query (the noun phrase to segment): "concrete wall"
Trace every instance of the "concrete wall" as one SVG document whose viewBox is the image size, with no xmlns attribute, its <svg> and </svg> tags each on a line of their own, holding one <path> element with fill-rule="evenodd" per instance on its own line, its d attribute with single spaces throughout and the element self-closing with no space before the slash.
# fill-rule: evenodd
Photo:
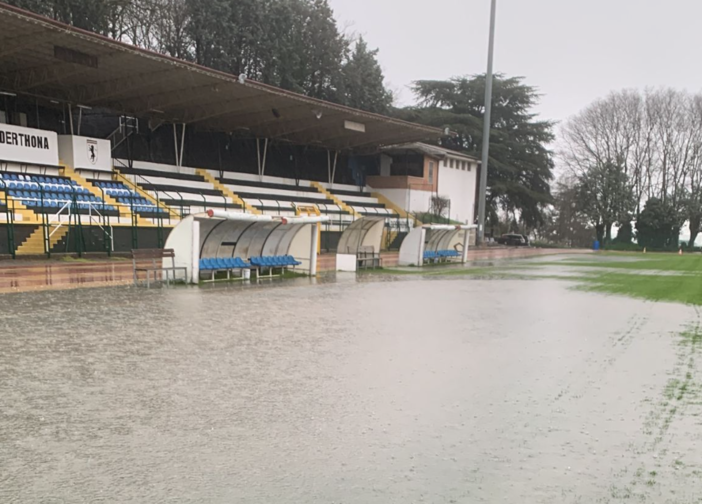
<svg viewBox="0 0 702 504">
<path fill-rule="evenodd" d="M 380 189 L 372 188 L 374 192 L 380 193 L 402 209 L 412 213 L 417 212 L 426 212 L 430 207 L 432 193 L 428 191 L 403 189 L 392 189 L 384 188 Z"/>
<path fill-rule="evenodd" d="M 473 161 L 467 162 L 465 168 L 461 162 L 454 161 L 453 169 L 450 164 L 450 160 L 448 158 L 442 161 L 439 169 L 438 192 L 439 196 L 449 198 L 451 202 L 451 219 L 468 224 L 472 224 L 475 218 L 474 213 L 477 176 L 477 162 Z"/>
</svg>

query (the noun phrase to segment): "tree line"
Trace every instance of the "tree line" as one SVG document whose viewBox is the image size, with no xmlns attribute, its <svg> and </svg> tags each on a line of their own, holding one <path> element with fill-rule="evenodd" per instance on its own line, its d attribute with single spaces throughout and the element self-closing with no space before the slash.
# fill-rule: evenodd
<svg viewBox="0 0 702 504">
<path fill-rule="evenodd" d="M 140 47 L 237 75 L 242 74 L 249 78 L 314 97 L 373 112 L 387 113 L 392 103 L 392 93 L 385 87 L 383 73 L 377 60 L 377 50 L 372 50 L 362 38 L 353 39 L 340 31 L 327 0 L 13 0 L 9 0 L 10 4 Z"/>
<path fill-rule="evenodd" d="M 699 233 L 702 220 L 702 95 L 669 89 L 643 91 L 629 90 L 614 92 L 605 98 L 596 101 L 565 123 L 561 129 L 560 157 L 567 171 L 559 192 L 571 200 L 578 211 L 572 215 L 572 219 L 584 221 L 595 229 L 597 238 L 603 242 L 612 241 L 612 227 L 619 227 L 617 240 L 630 243 L 633 236 L 632 223 L 636 224 L 639 245 L 663 248 L 677 247 L 680 230 L 686 221 L 690 223 L 690 247 Z"/>
</svg>

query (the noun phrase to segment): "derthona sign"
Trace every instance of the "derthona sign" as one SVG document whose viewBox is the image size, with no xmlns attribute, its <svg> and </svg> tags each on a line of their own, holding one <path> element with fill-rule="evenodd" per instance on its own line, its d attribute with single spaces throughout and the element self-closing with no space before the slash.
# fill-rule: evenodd
<svg viewBox="0 0 702 504">
<path fill-rule="evenodd" d="M 4 161 L 54 166 L 58 165 L 58 149 L 57 134 L 53 132 L 5 124 L 0 124 L 0 161 Z"/>
</svg>

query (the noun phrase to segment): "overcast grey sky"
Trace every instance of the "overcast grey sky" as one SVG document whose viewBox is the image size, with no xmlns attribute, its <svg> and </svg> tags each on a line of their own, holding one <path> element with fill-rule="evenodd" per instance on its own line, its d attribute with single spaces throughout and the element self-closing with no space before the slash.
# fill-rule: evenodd
<svg viewBox="0 0 702 504">
<path fill-rule="evenodd" d="M 543 118 L 562 120 L 575 113 L 594 99 L 606 95 L 610 90 L 628 87 L 668 86 L 695 91 L 702 90 L 702 0 L 498 0 L 495 70 L 510 75 L 524 75 L 528 84 L 538 87 L 543 96 L 539 111 Z M 329 0 L 342 30 L 365 36 L 371 46 L 380 48 L 379 58 L 390 88 L 399 93 L 399 104 L 412 104 L 413 97 L 407 86 L 416 79 L 442 79 L 457 75 L 485 72 L 490 0 Z"/>
</svg>

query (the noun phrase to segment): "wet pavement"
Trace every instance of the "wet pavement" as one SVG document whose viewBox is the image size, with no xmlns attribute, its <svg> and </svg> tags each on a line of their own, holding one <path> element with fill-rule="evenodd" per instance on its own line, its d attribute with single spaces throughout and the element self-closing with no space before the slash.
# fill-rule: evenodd
<svg viewBox="0 0 702 504">
<path fill-rule="evenodd" d="M 0 503 L 371 503 L 616 502 L 693 503 L 702 495 L 702 414 L 698 310 L 684 305 L 657 303 L 572 290 L 568 281 L 364 276 L 343 275 L 314 285 L 309 278 L 257 286 L 233 285 L 148 290 L 126 287 L 23 293 L 3 297 L 0 312 Z"/>
<path fill-rule="evenodd" d="M 0 294 L 41 290 L 70 289 L 92 287 L 125 285 L 133 283 L 133 273 L 131 260 L 127 261 L 102 260 L 89 262 L 69 261 L 5 261 L 0 264 Z"/>
<path fill-rule="evenodd" d="M 133 283 L 132 259 L 106 259 L 89 261 L 77 260 L 62 261 L 58 260 L 47 261 L 9 260 L 0 262 L 0 294 L 18 292 L 128 285 Z M 504 259 L 514 259 L 546 255 L 571 254 L 572 250 L 521 248 L 492 248 L 469 250 L 469 261 Z M 323 272 L 334 271 L 336 267 L 336 254 L 323 254 L 318 257 L 318 271 Z M 384 252 L 382 255 L 384 267 L 396 267 L 398 260 L 398 252 Z M 145 280 L 144 274 L 140 274 L 140 280 Z M 589 251 L 579 251 L 584 254 Z"/>
</svg>

